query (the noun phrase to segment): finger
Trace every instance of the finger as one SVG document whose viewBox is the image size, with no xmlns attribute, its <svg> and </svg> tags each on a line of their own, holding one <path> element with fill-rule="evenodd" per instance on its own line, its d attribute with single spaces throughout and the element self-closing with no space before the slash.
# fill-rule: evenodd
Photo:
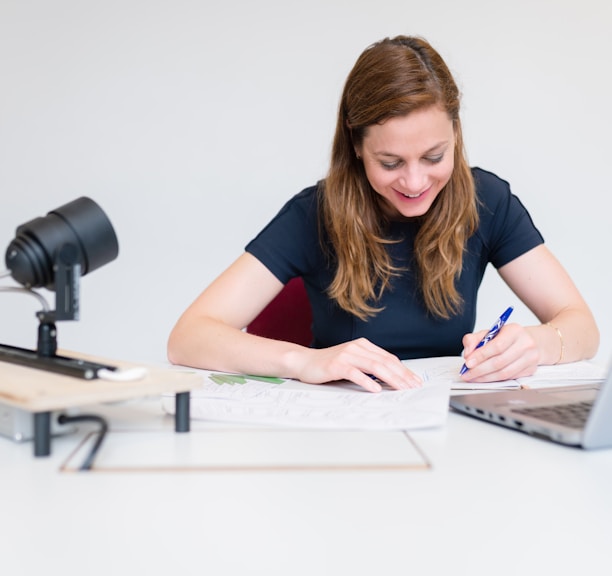
<svg viewBox="0 0 612 576">
<path fill-rule="evenodd" d="M 421 378 L 416 374 L 404 366 L 400 362 L 398 367 L 391 367 L 384 364 L 374 367 L 372 373 L 377 379 L 394 389 L 401 390 L 417 388 L 421 387 L 423 383 Z"/>
<path fill-rule="evenodd" d="M 510 348 L 513 342 L 513 339 L 509 338 L 507 334 L 501 335 L 501 331 L 499 336 L 480 347 L 473 350 L 465 355 L 464 360 L 465 364 L 470 371 L 475 369 L 491 359 L 498 358 L 507 352 Z M 506 356 L 503 361 L 510 362 L 510 357 Z"/>
<path fill-rule="evenodd" d="M 363 360 L 356 360 L 356 365 L 365 373 L 371 375 L 395 389 L 408 389 L 422 386 L 422 379 L 416 374 L 410 370 L 400 361 L 398 357 L 390 353 L 366 340 L 357 343 L 363 351 Z"/>
<path fill-rule="evenodd" d="M 355 383 L 369 391 L 376 392 L 382 390 L 381 384 L 385 384 L 394 389 L 401 390 L 419 387 L 422 385 L 421 378 L 409 370 L 398 361 L 399 369 L 396 367 L 391 368 L 386 363 L 362 357 L 357 357 L 351 359 L 345 367 L 341 377 Z"/>
<path fill-rule="evenodd" d="M 488 382 L 509 380 L 515 378 L 520 371 L 525 367 L 525 362 L 519 357 L 517 359 L 511 351 L 506 350 L 499 354 L 491 356 L 478 363 L 465 374 L 466 380 L 473 382 Z"/>
<path fill-rule="evenodd" d="M 357 369 L 355 369 L 348 375 L 347 379 L 368 391 L 376 393 L 381 391 L 382 387 L 380 383 L 373 377 Z"/>
<path fill-rule="evenodd" d="M 517 357 L 510 351 L 485 361 L 475 368 L 471 376 L 467 376 L 474 382 L 485 382 L 509 380 L 531 375 L 537 370 L 537 352 L 526 351 Z"/>
<path fill-rule="evenodd" d="M 392 362 L 388 362 L 377 360 L 367 362 L 365 369 L 363 365 L 359 366 L 368 376 L 377 380 L 381 383 L 383 383 L 394 389 L 401 390 L 417 388 L 422 386 L 422 379 L 416 374 L 403 365 L 397 358 Z"/>
<path fill-rule="evenodd" d="M 487 333 L 486 329 L 477 332 L 464 335 L 462 341 L 464 348 L 464 356 L 469 356 L 475 350 L 477 346 Z"/>
</svg>

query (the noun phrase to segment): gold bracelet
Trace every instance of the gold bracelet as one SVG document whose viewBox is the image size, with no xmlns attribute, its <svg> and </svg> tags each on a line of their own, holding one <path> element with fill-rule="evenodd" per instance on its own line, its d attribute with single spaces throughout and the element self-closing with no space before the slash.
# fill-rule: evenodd
<svg viewBox="0 0 612 576">
<path fill-rule="evenodd" d="M 560 342 L 560 354 L 558 360 L 554 363 L 555 365 L 561 363 L 564 353 L 564 341 L 563 336 L 559 328 L 553 325 L 549 322 L 545 324 L 555 330 L 559 338 Z"/>
</svg>

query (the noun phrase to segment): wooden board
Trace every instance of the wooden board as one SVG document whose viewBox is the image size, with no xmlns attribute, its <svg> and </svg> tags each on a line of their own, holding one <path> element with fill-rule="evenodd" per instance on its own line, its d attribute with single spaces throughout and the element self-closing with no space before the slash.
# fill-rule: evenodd
<svg viewBox="0 0 612 576">
<path fill-rule="evenodd" d="M 0 403 L 16 407 L 33 412 L 42 412 L 103 402 L 109 402 L 160 394 L 167 392 L 185 392 L 201 386 L 202 378 L 197 372 L 172 367 L 166 368 L 132 363 L 62 351 L 61 355 L 75 357 L 116 366 L 120 369 L 143 367 L 147 369 L 146 375 L 141 379 L 124 381 L 110 381 L 97 378 L 89 380 L 59 374 L 0 361 Z"/>
</svg>

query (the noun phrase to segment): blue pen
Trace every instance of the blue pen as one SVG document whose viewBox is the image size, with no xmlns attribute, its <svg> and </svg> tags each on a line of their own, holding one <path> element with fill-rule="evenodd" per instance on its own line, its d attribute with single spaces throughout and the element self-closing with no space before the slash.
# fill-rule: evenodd
<svg viewBox="0 0 612 576">
<path fill-rule="evenodd" d="M 482 340 L 478 344 L 475 349 L 477 349 L 481 347 L 491 340 L 496 337 L 499 332 L 508 319 L 513 310 L 513 306 L 509 306 L 503 313 Z M 460 371 L 460 375 L 462 375 L 469 370 L 465 364 L 464 364 Z"/>
</svg>

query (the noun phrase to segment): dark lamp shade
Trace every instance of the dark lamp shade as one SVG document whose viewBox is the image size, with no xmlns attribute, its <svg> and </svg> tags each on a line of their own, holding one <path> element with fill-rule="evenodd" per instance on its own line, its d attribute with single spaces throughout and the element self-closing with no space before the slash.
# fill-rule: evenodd
<svg viewBox="0 0 612 576">
<path fill-rule="evenodd" d="M 19 226 L 16 230 L 16 235 L 7 248 L 5 258 L 6 267 L 17 282 L 29 288 L 43 287 L 54 290 L 54 268 L 59 260 L 80 265 L 80 275 L 83 276 L 117 258 L 119 249 L 117 237 L 111 223 L 101 208 L 91 198 L 81 197 L 50 212 L 44 217 L 39 217 Z"/>
</svg>

